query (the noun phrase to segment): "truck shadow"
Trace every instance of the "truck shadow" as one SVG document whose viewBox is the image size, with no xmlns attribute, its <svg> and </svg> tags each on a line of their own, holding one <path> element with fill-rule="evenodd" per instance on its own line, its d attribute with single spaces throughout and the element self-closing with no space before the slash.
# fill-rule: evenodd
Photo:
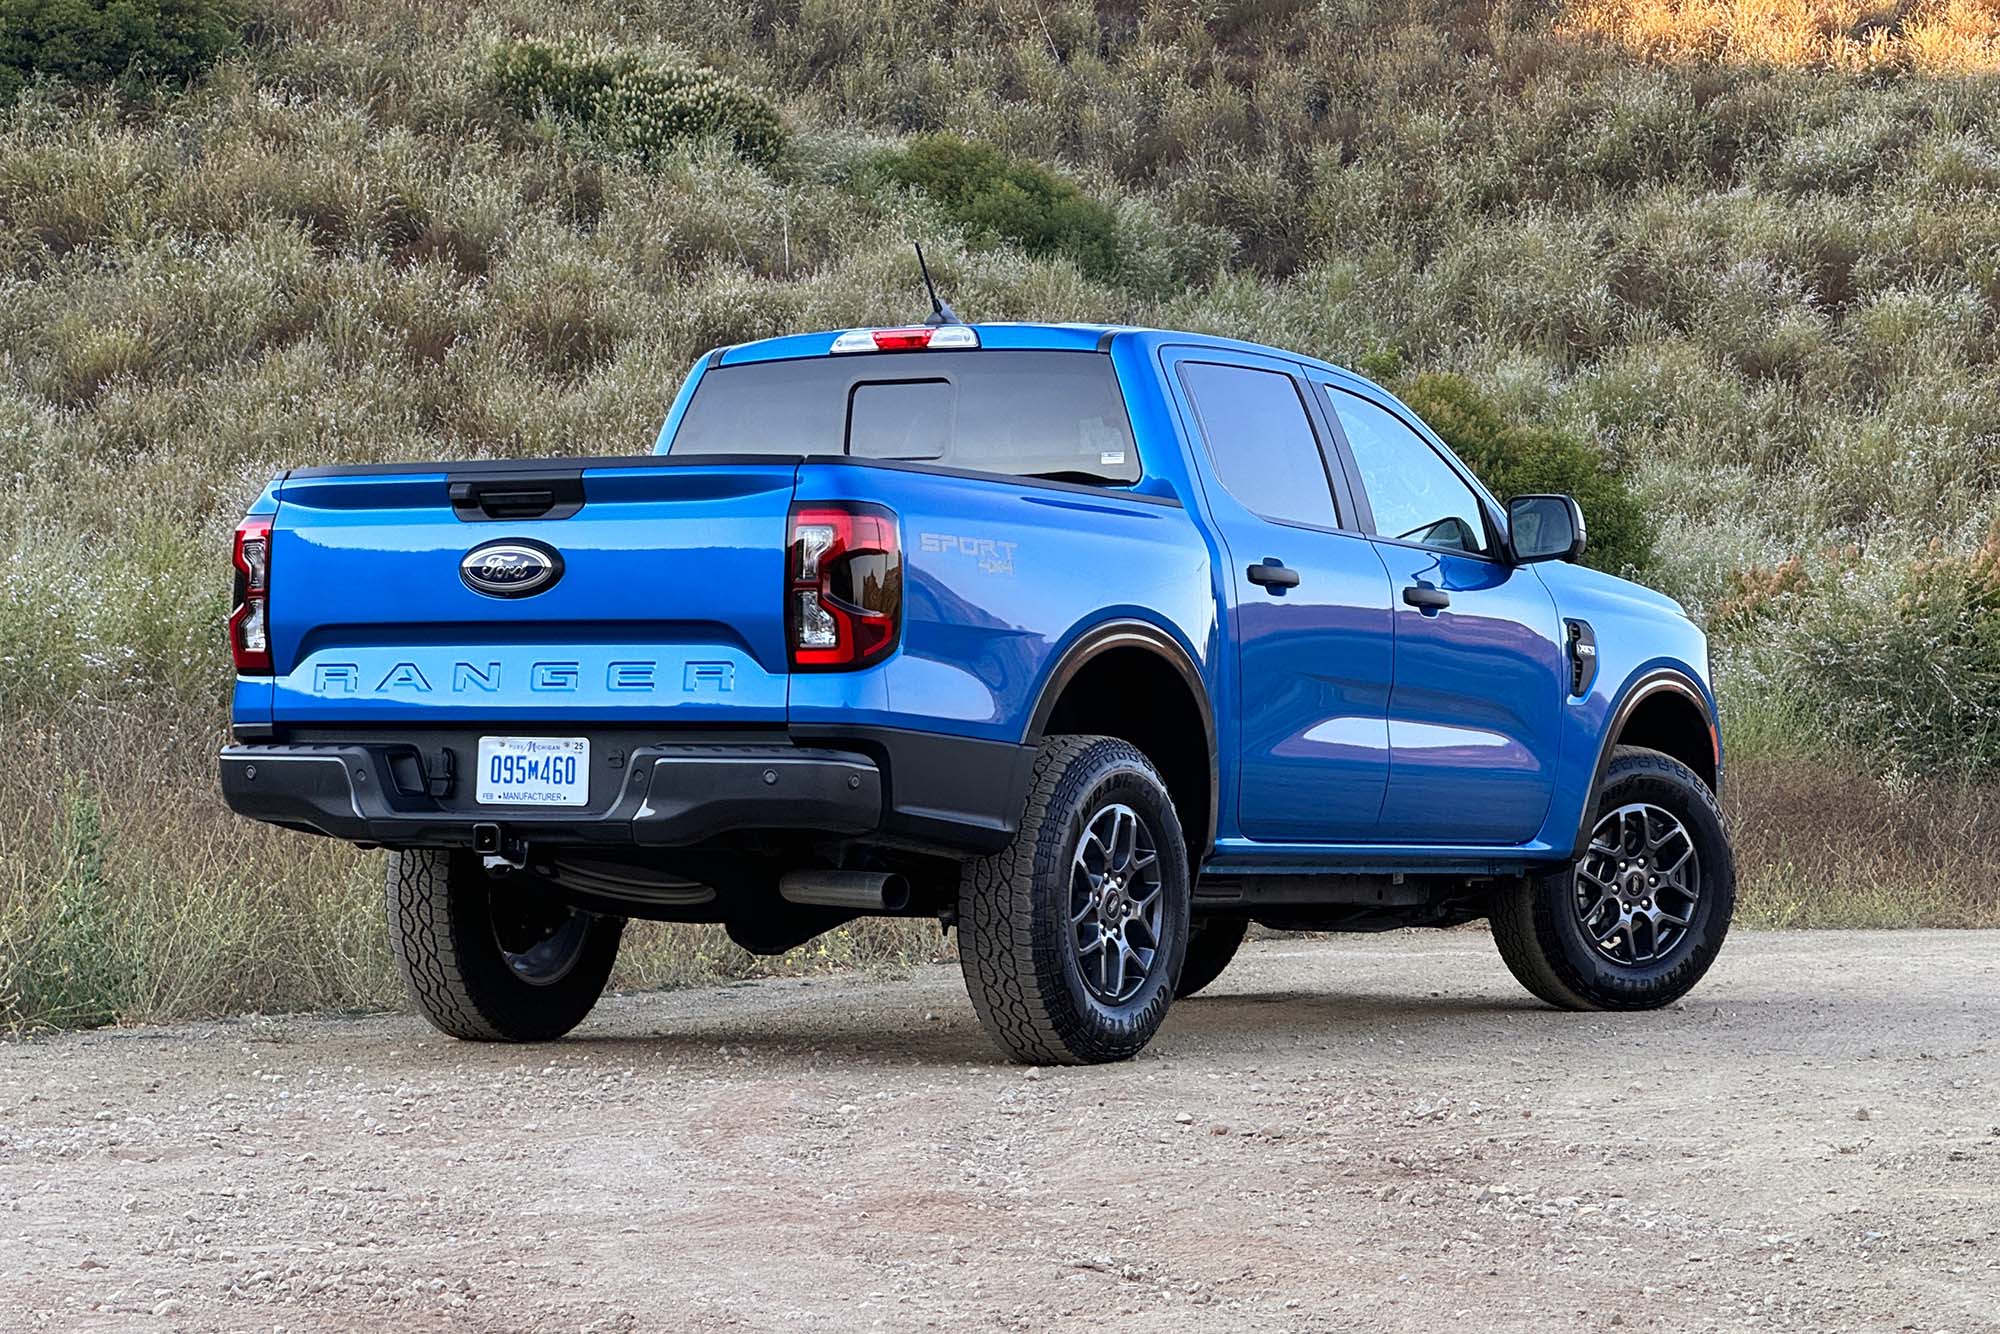
<svg viewBox="0 0 2000 1334">
<path fill-rule="evenodd" d="M 958 999 L 931 1009 L 874 1006 L 833 1011 L 792 1000 L 759 1016 L 661 1016 L 627 1011 L 614 1018 L 614 1031 L 583 1029 L 563 1041 L 562 1048 L 588 1048 L 601 1059 L 653 1064 L 665 1061 L 725 1066 L 740 1061 L 749 1070 L 834 1068 L 846 1064 L 898 1067 L 1010 1066 L 984 1034 L 970 1006 Z M 1296 1038 L 1368 1040 L 1389 1033 L 1412 1042 L 1447 1031 L 1466 1044 L 1507 1032 L 1523 1017 L 1565 1017 L 1524 996 L 1518 1000 L 1468 995 L 1420 996 L 1287 990 L 1207 995 L 1175 1004 L 1149 1051 L 1198 1056 L 1202 1050 L 1289 1046 Z"/>
</svg>

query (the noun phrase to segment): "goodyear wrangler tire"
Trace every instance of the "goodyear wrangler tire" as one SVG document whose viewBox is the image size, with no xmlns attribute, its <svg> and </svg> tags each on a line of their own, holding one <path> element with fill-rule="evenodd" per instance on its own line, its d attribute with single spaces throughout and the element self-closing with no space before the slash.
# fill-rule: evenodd
<svg viewBox="0 0 2000 1334">
<path fill-rule="evenodd" d="M 1188 936 L 1190 883 L 1185 841 L 1166 788 L 1146 756 L 1122 740 L 1088 736 L 1051 737 L 1039 752 L 1019 833 L 1007 850 L 972 864 L 961 880 L 958 920 L 960 961 L 973 1004 L 988 1034 L 1015 1061 L 1039 1064 L 1108 1062 L 1133 1057 L 1152 1038 L 1172 1001 Z"/>
<path fill-rule="evenodd" d="M 1198 993 L 1216 980 L 1234 958 L 1247 934 L 1250 919 L 1242 917 L 1213 916 L 1195 920 L 1191 929 L 1178 985 L 1175 994 L 1177 999 L 1186 999 Z"/>
<path fill-rule="evenodd" d="M 561 905 L 528 885 L 488 877 L 475 855 L 417 848 L 388 854 L 386 903 L 391 945 L 413 1000 L 432 1025 L 455 1038 L 486 1041 L 533 1042 L 557 1039 L 581 1022 L 602 994 L 618 951 L 624 919 L 593 915 Z"/>
<path fill-rule="evenodd" d="M 1500 893 L 1492 913 L 1492 932 L 1505 964 L 1527 990 L 1554 1007 L 1573 1010 L 1638 1010 L 1662 1007 L 1686 994 L 1710 968 L 1728 932 L 1735 900 L 1735 866 L 1717 800 L 1694 772 L 1666 754 L 1634 747 L 1617 749 L 1598 795 L 1588 849 L 1574 864 L 1554 874 L 1528 878 Z"/>
</svg>

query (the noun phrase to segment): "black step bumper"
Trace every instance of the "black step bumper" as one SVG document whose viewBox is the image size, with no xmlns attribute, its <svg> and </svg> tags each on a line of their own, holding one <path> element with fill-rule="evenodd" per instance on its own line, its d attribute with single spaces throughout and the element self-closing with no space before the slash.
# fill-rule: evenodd
<svg viewBox="0 0 2000 1334">
<path fill-rule="evenodd" d="M 989 852 L 1007 845 L 1017 824 L 1035 751 L 1031 748 L 887 729 L 865 729 L 841 738 L 803 737 L 771 744 L 674 744 L 612 735 L 593 735 L 588 803 L 578 808 L 483 807 L 474 800 L 477 735 L 413 732 L 411 740 L 323 737 L 224 747 L 219 758 L 222 794 L 232 811 L 267 823 L 356 842 L 402 847 L 483 847 L 495 838 L 548 844 L 694 847 L 724 836 L 761 831 L 869 838 L 946 851 Z"/>
</svg>

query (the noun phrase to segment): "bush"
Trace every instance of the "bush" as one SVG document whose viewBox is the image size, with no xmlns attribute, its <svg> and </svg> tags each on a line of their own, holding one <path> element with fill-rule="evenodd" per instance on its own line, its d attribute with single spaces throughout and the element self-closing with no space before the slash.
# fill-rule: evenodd
<svg viewBox="0 0 2000 1334">
<path fill-rule="evenodd" d="M 113 939 L 119 908 L 105 876 L 106 844 L 101 808 L 87 787 L 73 780 L 62 793 L 53 838 L 54 864 L 44 868 L 50 877 L 50 900 L 38 928 L 13 955 L 0 986 L 0 1009 L 19 1010 L 70 1026 L 94 1026 L 114 1021 L 130 994 L 130 977 Z"/>
<path fill-rule="evenodd" d="M 1653 529 L 1636 497 L 1592 445 L 1553 428 L 1508 422 L 1496 406 L 1462 376 L 1435 372 L 1415 377 L 1400 388 L 1401 397 L 1503 501 L 1518 494 L 1557 493 L 1575 495 L 1585 514 L 1589 536 L 1584 563 L 1614 573 L 1642 575 L 1653 562 Z"/>
<path fill-rule="evenodd" d="M 1811 592 L 1812 582 L 1805 562 L 1796 556 L 1771 567 L 1756 565 L 1730 572 L 1724 582 L 1724 595 L 1710 608 L 1707 622 L 1711 630 L 1738 630 L 1757 622 L 1782 615 Z"/>
<path fill-rule="evenodd" d="M 11 102 L 31 76 L 42 73 L 81 84 L 192 78 L 241 42 L 247 10 L 243 0 L 0 0 L 0 103 Z"/>
<path fill-rule="evenodd" d="M 1888 768 L 1909 762 L 1943 772 L 1989 772 L 2000 765 L 2000 518 L 1996 520 L 1981 545 L 1967 554 L 1934 550 L 1926 557 L 1875 578 L 1851 577 L 1806 612 L 1793 665 L 1800 689 L 1818 698 L 1845 735 Z"/>
<path fill-rule="evenodd" d="M 996 148 L 942 133 L 918 138 L 905 149 L 883 155 L 878 166 L 895 183 L 917 189 L 942 206 L 947 216 L 977 241 L 1014 243 L 1031 256 L 1061 255 L 1072 260 L 1087 277 L 1113 281 L 1120 272 L 1120 246 L 1116 213 L 1084 193 L 1075 183 L 1034 163 L 1013 158 Z"/>
<path fill-rule="evenodd" d="M 490 56 L 488 85 L 503 102 L 525 116 L 547 111 L 600 138 L 609 148 L 647 163 L 686 139 L 727 138 L 736 154 L 767 166 L 782 155 L 786 138 L 778 115 L 766 101 L 733 79 L 710 68 L 646 62 L 634 54 L 578 42 L 551 43 L 527 39 L 506 43 Z"/>
<path fill-rule="evenodd" d="M 596 96 L 609 87 L 612 82 L 635 67 L 637 58 L 597 44 L 573 40 L 558 42 L 524 39 L 499 44 L 489 55 L 486 82 L 491 92 L 510 108 L 525 117 L 547 112 L 581 122 L 589 119 Z"/>
<path fill-rule="evenodd" d="M 766 165 L 776 162 L 784 146 L 784 132 L 776 114 L 767 104 L 733 80 L 711 70 L 661 67 L 633 70 L 621 75 L 594 96 L 591 122 L 614 147 L 644 162 L 655 158 L 679 141 L 714 136 L 727 138 L 739 156 Z"/>
</svg>

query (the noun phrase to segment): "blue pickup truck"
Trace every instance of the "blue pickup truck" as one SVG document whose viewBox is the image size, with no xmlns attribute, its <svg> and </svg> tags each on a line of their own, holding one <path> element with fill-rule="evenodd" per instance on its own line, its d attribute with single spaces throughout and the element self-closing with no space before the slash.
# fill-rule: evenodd
<svg viewBox="0 0 2000 1334">
<path fill-rule="evenodd" d="M 1543 1002 L 1573 1010 L 1656 1008 L 1685 994 L 1716 958 L 1734 908 L 1733 860 L 1716 800 L 1723 762 L 1703 634 L 1669 598 L 1583 566 L 1584 518 L 1568 496 L 1493 497 L 1407 407 L 1369 381 L 1320 361 L 1244 342 L 1144 328 L 931 322 L 920 326 L 795 335 L 715 350 L 685 379 L 650 455 L 293 469 L 268 486 L 235 538 L 233 742 L 220 755 L 222 791 L 236 812 L 281 826 L 387 849 L 390 938 L 418 1006 L 443 1031 L 468 1040 L 552 1040 L 582 1021 L 605 986 L 627 918 L 715 922 L 749 951 L 782 952 L 864 914 L 927 917 L 956 930 L 965 981 L 989 1035 L 1022 1062 L 1094 1062 L 1131 1057 L 1157 1030 L 1170 1003 L 1214 981 L 1255 922 L 1281 930 L 1365 931 L 1489 920 L 1504 963 Z"/>
</svg>

